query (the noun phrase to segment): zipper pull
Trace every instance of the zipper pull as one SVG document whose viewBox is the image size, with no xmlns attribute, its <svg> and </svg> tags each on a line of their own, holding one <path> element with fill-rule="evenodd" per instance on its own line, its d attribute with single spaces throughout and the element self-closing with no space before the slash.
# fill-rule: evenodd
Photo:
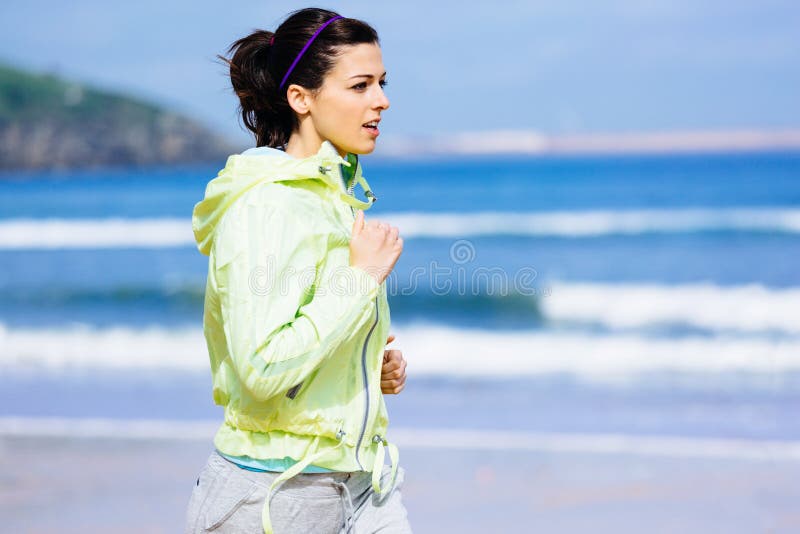
<svg viewBox="0 0 800 534">
<path fill-rule="evenodd" d="M 291 388 L 287 391 L 286 396 L 287 397 L 293 400 L 297 395 L 303 383 L 302 380 L 301 382 L 297 384 Z"/>
</svg>

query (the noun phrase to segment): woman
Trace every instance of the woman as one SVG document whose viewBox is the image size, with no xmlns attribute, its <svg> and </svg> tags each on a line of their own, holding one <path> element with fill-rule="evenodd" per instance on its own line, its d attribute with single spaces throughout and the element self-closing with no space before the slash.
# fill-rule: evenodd
<svg viewBox="0 0 800 534">
<path fill-rule="evenodd" d="M 382 89 L 386 82 L 377 33 L 368 24 L 321 9 L 304 9 L 291 14 L 274 33 L 259 30 L 231 45 L 230 72 L 245 124 L 255 134 L 257 147 L 229 157 L 219 175 L 208 184 L 204 200 L 194 206 L 193 227 L 200 251 L 210 257 L 203 319 L 212 372 L 214 402 L 224 407 L 225 418 L 214 439 L 215 448 L 194 487 L 187 514 L 187 532 L 323 532 L 411 532 L 399 491 L 404 471 L 397 466 L 397 449 L 386 437 L 388 419 L 382 393 L 399 393 L 405 382 L 405 362 L 399 350 L 385 350 L 390 319 L 384 283 L 403 249 L 397 227 L 364 218 L 363 212 L 376 200 L 361 172 L 358 155 L 374 151 L 381 114 L 390 105 Z M 366 201 L 355 198 L 354 185 L 363 187 Z M 383 465 L 387 448 L 392 468 Z"/>
</svg>

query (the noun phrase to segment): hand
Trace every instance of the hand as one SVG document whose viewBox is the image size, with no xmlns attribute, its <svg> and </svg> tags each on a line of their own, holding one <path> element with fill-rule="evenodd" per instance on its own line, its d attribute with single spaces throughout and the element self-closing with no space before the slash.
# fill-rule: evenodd
<svg viewBox="0 0 800 534">
<path fill-rule="evenodd" d="M 350 244 L 350 265 L 364 270 L 374 278 L 379 284 L 383 282 L 392 270 L 402 251 L 404 241 L 399 236 L 399 231 L 396 227 L 377 221 L 365 222 L 363 210 L 358 210 L 353 226 Z"/>
<path fill-rule="evenodd" d="M 383 363 L 381 373 L 381 390 L 383 394 L 398 394 L 404 389 L 406 378 L 406 361 L 403 357 L 401 351 L 396 349 L 384 350 Z M 395 335 L 389 335 L 386 344 L 390 343 L 395 339 Z"/>
</svg>

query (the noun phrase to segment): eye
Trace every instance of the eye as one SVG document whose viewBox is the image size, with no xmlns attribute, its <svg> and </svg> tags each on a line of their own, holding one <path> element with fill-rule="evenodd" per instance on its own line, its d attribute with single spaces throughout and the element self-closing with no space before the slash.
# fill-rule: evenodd
<svg viewBox="0 0 800 534">
<path fill-rule="evenodd" d="M 365 82 L 361 82 L 351 87 L 353 88 L 351 89 L 360 90 L 365 89 L 367 85 L 367 83 Z M 380 80 L 379 84 L 382 88 L 388 85 L 388 81 L 384 80 Z"/>
</svg>

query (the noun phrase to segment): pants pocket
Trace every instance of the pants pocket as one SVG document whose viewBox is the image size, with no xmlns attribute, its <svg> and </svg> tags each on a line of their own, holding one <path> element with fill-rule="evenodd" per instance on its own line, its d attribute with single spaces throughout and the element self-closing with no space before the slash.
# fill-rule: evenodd
<svg viewBox="0 0 800 534">
<path fill-rule="evenodd" d="M 239 467 L 232 467 L 218 473 L 209 488 L 202 512 L 202 523 L 206 531 L 212 531 L 217 530 L 224 526 L 232 532 L 239 531 L 237 527 L 252 524 L 254 520 L 259 523 L 262 498 L 253 497 L 260 486 L 253 481 L 234 472 Z M 251 513 L 244 517 L 240 517 L 245 514 L 237 514 L 245 504 L 256 505 L 248 507 Z"/>
<path fill-rule="evenodd" d="M 200 527 L 200 516 L 208 496 L 208 492 L 217 476 L 219 472 L 212 467 L 211 457 L 209 459 L 199 473 L 197 478 L 191 481 L 192 490 L 186 513 L 186 517 L 185 534 L 194 534 Z"/>
</svg>

